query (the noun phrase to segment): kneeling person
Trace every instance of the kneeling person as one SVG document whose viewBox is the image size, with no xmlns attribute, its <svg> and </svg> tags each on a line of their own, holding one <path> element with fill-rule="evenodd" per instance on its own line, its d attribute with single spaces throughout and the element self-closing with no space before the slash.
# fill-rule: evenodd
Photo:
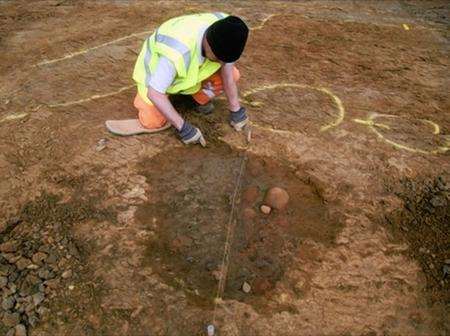
<svg viewBox="0 0 450 336">
<path fill-rule="evenodd" d="M 200 130 L 181 117 L 174 108 L 168 98 L 168 94 L 178 94 L 191 95 L 197 104 L 196 110 L 206 114 L 212 112 L 213 106 L 211 100 L 224 91 L 228 100 L 230 113 L 230 124 L 239 132 L 248 122 L 245 108 L 240 106 L 236 82 L 239 78 L 239 72 L 234 65 L 243 52 L 248 36 L 248 27 L 240 18 L 220 13 L 206 13 L 189 15 L 171 19 L 163 24 L 145 41 L 134 68 L 133 78 L 137 84 L 138 91 L 134 103 L 139 112 L 139 121 L 143 127 L 150 130 L 164 128 L 168 123 L 176 128 L 181 139 L 185 144 L 200 143 L 204 146 L 205 141 Z"/>
</svg>

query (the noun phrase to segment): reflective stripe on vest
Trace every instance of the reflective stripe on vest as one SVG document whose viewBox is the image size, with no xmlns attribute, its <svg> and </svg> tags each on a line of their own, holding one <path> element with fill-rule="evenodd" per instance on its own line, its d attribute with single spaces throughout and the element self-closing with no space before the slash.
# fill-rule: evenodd
<svg viewBox="0 0 450 336">
<path fill-rule="evenodd" d="M 190 50 L 188 46 L 176 39 L 172 37 L 167 35 L 159 34 L 157 29 L 155 36 L 155 41 L 164 44 L 169 47 L 177 51 L 183 58 L 186 71 L 188 70 L 190 65 L 191 59 Z"/>
<path fill-rule="evenodd" d="M 150 40 L 150 36 L 146 41 L 146 49 L 144 59 L 144 65 L 146 74 L 145 79 L 145 83 L 147 87 L 150 87 L 151 75 L 149 67 L 150 67 L 151 57 Z"/>
<path fill-rule="evenodd" d="M 215 13 L 211 13 L 216 16 L 219 20 L 224 18 L 226 16 L 222 13 L 218 12 L 213 12 Z"/>
</svg>

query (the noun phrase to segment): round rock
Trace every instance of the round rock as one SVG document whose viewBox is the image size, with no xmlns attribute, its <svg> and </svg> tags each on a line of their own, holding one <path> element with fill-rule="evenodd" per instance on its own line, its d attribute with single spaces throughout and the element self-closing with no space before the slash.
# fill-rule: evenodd
<svg viewBox="0 0 450 336">
<path fill-rule="evenodd" d="M 279 210 L 283 210 L 286 207 L 289 200 L 289 195 L 286 190 L 283 189 L 278 187 L 274 187 L 269 189 L 265 197 L 264 202 L 264 203 L 272 208 Z"/>
</svg>

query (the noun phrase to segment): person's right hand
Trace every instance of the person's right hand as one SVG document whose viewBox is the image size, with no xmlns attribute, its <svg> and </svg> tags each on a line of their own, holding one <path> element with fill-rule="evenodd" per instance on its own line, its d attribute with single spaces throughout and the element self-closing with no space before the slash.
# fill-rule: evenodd
<svg viewBox="0 0 450 336">
<path fill-rule="evenodd" d="M 188 122 L 185 120 L 182 127 L 179 131 L 179 135 L 181 139 L 181 141 L 185 144 L 195 144 L 199 143 L 204 147 L 206 146 L 206 142 L 203 136 L 203 135 L 199 129 L 193 126 Z"/>
</svg>

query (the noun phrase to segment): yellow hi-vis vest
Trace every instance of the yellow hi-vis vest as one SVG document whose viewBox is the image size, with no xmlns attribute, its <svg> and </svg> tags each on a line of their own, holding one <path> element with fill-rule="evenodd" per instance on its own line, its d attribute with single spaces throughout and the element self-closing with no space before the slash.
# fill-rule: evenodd
<svg viewBox="0 0 450 336">
<path fill-rule="evenodd" d="M 161 25 L 144 43 L 136 62 L 133 74 L 134 81 L 139 85 L 144 85 L 149 88 L 150 79 L 156 68 L 160 56 L 164 56 L 174 63 L 177 74 L 173 83 L 167 90 L 167 94 L 192 94 L 200 90 L 202 81 L 216 72 L 221 67 L 220 63 L 211 61 L 207 57 L 201 65 L 199 62 L 199 35 L 201 31 L 218 20 L 228 16 L 227 14 L 216 12 L 218 13 L 208 13 L 188 15 L 170 19 Z"/>
</svg>

